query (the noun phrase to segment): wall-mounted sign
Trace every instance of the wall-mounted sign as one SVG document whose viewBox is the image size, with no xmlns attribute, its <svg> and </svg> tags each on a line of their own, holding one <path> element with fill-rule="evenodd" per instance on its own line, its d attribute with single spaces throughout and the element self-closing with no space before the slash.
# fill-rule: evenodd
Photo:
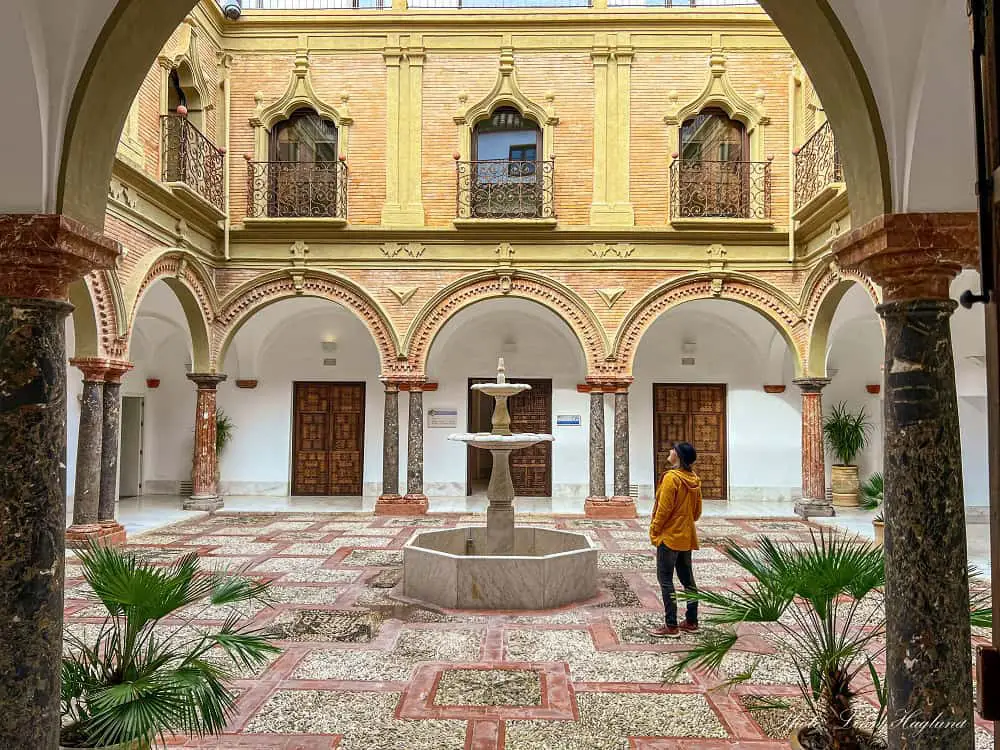
<svg viewBox="0 0 1000 750">
<path fill-rule="evenodd" d="M 457 428 L 457 423 L 458 413 L 456 409 L 430 409 L 428 412 L 428 427 L 433 428 Z"/>
<path fill-rule="evenodd" d="M 575 414 L 561 414 L 556 416 L 556 426 L 581 426 L 582 422 L 581 415 Z"/>
</svg>

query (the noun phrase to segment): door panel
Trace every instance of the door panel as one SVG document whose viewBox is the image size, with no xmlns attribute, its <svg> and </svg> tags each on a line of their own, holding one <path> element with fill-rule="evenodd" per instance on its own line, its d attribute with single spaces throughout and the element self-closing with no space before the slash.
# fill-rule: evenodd
<svg viewBox="0 0 1000 750">
<path fill-rule="evenodd" d="M 654 458 L 657 481 L 669 467 L 668 458 L 672 443 L 682 441 L 690 442 L 699 453 L 695 468 L 702 481 L 703 497 L 711 499 L 724 499 L 727 495 L 726 428 L 726 385 L 690 385 L 656 384 L 654 388 Z"/>
<path fill-rule="evenodd" d="M 143 414 L 144 402 L 143 397 L 123 396 L 121 406 L 121 432 L 119 472 L 119 497 L 134 497 L 141 494 L 142 477 L 143 429 Z"/>
<path fill-rule="evenodd" d="M 364 410 L 364 383 L 295 383 L 295 400 L 292 495 L 346 495 L 353 496 L 362 494 Z"/>
</svg>

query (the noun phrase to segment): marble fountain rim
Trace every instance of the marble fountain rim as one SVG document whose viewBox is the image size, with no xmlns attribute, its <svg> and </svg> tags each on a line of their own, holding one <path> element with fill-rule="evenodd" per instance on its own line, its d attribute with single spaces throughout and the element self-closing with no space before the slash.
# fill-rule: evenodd
<svg viewBox="0 0 1000 750">
<path fill-rule="evenodd" d="M 518 433 L 507 435 L 502 435 L 489 432 L 481 432 L 477 433 L 454 433 L 448 436 L 448 440 L 467 442 L 474 440 L 499 444 L 512 443 L 519 443 L 531 441 L 538 442 L 554 442 L 554 436 L 550 434 Z"/>
<path fill-rule="evenodd" d="M 418 550 L 422 553 L 428 553 L 458 560 L 541 560 L 558 558 L 564 556 L 578 555 L 590 551 L 599 551 L 599 549 L 589 537 L 581 533 L 558 529 L 545 529 L 545 531 L 555 532 L 562 535 L 569 535 L 580 537 L 586 546 L 577 549 L 536 555 L 517 555 L 477 554 L 473 555 L 457 554 L 441 551 L 420 545 L 416 542 L 426 534 L 440 534 L 445 531 L 453 533 L 470 529 L 481 529 L 486 528 L 481 526 L 462 526 L 449 529 L 427 530 L 418 534 L 404 544 L 403 550 L 410 549 Z M 519 529 L 532 529 L 536 527 L 524 526 L 515 526 L 515 532 Z"/>
</svg>

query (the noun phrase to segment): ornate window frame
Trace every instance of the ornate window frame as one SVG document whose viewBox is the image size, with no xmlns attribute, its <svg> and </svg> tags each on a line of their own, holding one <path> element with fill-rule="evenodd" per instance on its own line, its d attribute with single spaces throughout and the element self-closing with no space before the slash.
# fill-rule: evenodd
<svg viewBox="0 0 1000 750">
<path fill-rule="evenodd" d="M 169 114 L 170 73 L 184 65 L 191 71 L 193 86 L 202 102 L 203 111 L 207 113 L 216 105 L 211 99 L 215 88 L 210 86 L 202 65 L 198 47 L 199 31 L 193 18 L 189 15 L 179 27 L 177 42 L 171 52 L 162 54 L 158 58 L 161 70 L 160 97 L 160 115 Z"/>
</svg>

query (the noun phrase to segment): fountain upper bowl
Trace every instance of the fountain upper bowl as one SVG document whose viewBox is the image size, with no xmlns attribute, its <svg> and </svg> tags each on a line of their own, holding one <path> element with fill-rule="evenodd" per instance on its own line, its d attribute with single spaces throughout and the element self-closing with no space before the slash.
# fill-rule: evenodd
<svg viewBox="0 0 1000 750">
<path fill-rule="evenodd" d="M 500 435 L 487 432 L 479 433 L 457 433 L 448 436 L 448 440 L 466 443 L 475 447 L 488 450 L 518 450 L 529 447 L 541 442 L 552 442 L 555 438 L 550 434 L 521 433 L 509 435 Z"/>
<path fill-rule="evenodd" d="M 502 396 L 510 397 L 531 389 L 531 385 L 518 383 L 504 383 L 488 382 L 475 384 L 470 387 L 473 390 L 479 391 L 493 397 Z"/>
</svg>

